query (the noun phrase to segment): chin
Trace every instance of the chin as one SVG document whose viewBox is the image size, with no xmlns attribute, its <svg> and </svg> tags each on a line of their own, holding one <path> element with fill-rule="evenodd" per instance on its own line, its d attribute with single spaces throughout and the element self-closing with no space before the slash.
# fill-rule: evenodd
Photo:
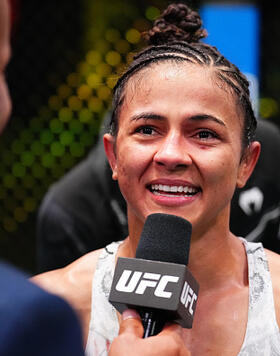
<svg viewBox="0 0 280 356">
<path fill-rule="evenodd" d="M 193 220 L 190 215 L 191 214 L 187 214 L 186 211 L 182 211 L 181 209 L 175 209 L 171 207 L 166 207 L 162 208 L 158 208 L 149 210 L 144 216 L 144 221 L 147 217 L 147 216 L 152 214 L 157 213 L 173 215 L 178 216 L 187 220 L 191 222 Z"/>
</svg>

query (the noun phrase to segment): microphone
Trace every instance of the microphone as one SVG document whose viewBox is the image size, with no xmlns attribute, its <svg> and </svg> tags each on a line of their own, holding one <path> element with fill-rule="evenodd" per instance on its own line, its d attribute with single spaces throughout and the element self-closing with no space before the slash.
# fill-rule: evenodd
<svg viewBox="0 0 280 356">
<path fill-rule="evenodd" d="M 186 266 L 188 262 L 192 225 L 186 219 L 173 215 L 157 213 L 147 216 L 136 252 L 136 258 L 118 258 L 109 297 L 109 301 L 120 313 L 129 308 L 136 309 L 140 314 L 144 328 L 144 338 L 150 336 L 158 334 L 162 329 L 166 321 L 174 321 L 186 328 L 191 328 L 193 321 L 198 295 L 199 285 Z"/>
</svg>

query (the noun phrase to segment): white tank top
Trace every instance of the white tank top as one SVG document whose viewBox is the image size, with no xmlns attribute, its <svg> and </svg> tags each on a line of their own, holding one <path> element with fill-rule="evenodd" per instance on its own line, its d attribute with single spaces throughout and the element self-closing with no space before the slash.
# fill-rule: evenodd
<svg viewBox="0 0 280 356">
<path fill-rule="evenodd" d="M 272 287 L 267 258 L 265 252 L 261 243 L 253 243 L 242 239 L 246 250 L 248 262 L 249 292 L 249 306 L 247 327 L 243 344 L 238 356 L 276 356 L 280 355 L 280 334 L 276 319 Z M 113 242 L 102 250 L 93 279 L 92 288 L 92 295 L 91 316 L 86 351 L 86 356 L 103 356 L 107 355 L 111 342 L 118 334 L 119 326 L 116 312 L 114 308 L 108 301 L 115 265 L 115 258 L 118 247 L 121 242 Z"/>
</svg>

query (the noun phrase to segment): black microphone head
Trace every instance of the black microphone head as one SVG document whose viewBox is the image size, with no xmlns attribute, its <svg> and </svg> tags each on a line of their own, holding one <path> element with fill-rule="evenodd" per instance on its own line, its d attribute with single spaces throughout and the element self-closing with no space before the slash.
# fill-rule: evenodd
<svg viewBox="0 0 280 356">
<path fill-rule="evenodd" d="M 148 216 L 145 222 L 143 229 L 136 252 L 136 258 L 164 262 L 168 262 L 187 265 L 188 261 L 190 245 L 190 240 L 192 231 L 192 227 L 191 223 L 183 218 L 174 215 L 157 213 Z"/>
</svg>

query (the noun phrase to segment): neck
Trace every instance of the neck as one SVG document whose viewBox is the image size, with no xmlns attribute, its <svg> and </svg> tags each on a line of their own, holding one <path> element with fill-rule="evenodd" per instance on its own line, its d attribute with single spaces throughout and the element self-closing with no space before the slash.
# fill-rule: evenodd
<svg viewBox="0 0 280 356">
<path fill-rule="evenodd" d="M 144 223 L 144 221 L 142 221 L 128 209 L 127 215 L 128 217 L 128 225 L 129 235 L 125 240 L 123 244 L 120 247 L 118 255 L 122 257 L 131 257 L 131 258 L 135 257 L 136 250 L 138 245 L 141 234 L 143 229 Z"/>
<path fill-rule="evenodd" d="M 201 291 L 206 290 L 216 289 L 223 286 L 227 286 L 229 282 L 238 285 L 242 285 L 247 284 L 248 280 L 247 259 L 244 247 L 241 241 L 228 230 L 230 229 L 221 228 L 220 230 L 216 225 L 214 229 L 209 229 L 203 238 L 193 239 L 191 245 L 189 263 L 188 267 L 199 282 L 201 287 Z"/>
</svg>

